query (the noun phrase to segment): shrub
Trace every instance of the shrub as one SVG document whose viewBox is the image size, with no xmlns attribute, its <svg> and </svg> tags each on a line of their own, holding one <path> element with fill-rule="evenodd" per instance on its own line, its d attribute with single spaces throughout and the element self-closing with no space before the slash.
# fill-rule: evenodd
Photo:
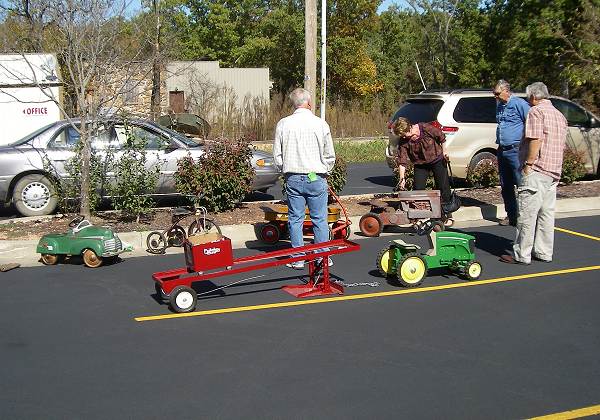
<svg viewBox="0 0 600 420">
<path fill-rule="evenodd" d="M 337 157 L 333 168 L 327 180 L 328 184 L 335 193 L 339 195 L 343 189 L 346 184 L 347 180 L 347 168 L 346 161 L 341 157 Z"/>
<path fill-rule="evenodd" d="M 570 184 L 582 178 L 586 175 L 587 171 L 585 167 L 585 156 L 583 152 L 578 152 L 573 150 L 569 148 L 566 148 L 563 157 L 563 164 L 562 169 L 561 182 L 565 184 Z"/>
<path fill-rule="evenodd" d="M 121 211 L 123 215 L 129 218 L 135 217 L 138 223 L 141 215 L 149 212 L 152 207 L 153 201 L 150 195 L 154 193 L 160 172 L 160 161 L 148 168 L 147 163 L 146 148 L 147 140 L 136 136 L 125 119 L 124 126 L 126 139 L 122 149 L 122 153 L 117 161 L 112 165 L 116 182 L 107 188 L 111 197 L 114 208 Z"/>
<path fill-rule="evenodd" d="M 414 180 L 414 167 L 412 163 L 408 162 L 407 166 L 406 164 L 405 177 L 406 182 L 405 185 L 405 190 L 413 190 Z M 400 180 L 398 170 L 398 165 L 396 165 L 393 170 L 394 174 L 394 182 L 396 186 L 394 189 L 396 191 L 400 190 L 399 185 Z M 435 183 L 433 178 L 430 174 L 426 182 L 426 189 L 435 189 Z"/>
<path fill-rule="evenodd" d="M 205 153 L 196 161 L 189 155 L 178 161 L 178 168 L 175 174 L 175 182 L 177 191 L 183 195 L 197 197 L 197 203 L 206 207 L 208 211 L 215 212 L 231 210 L 251 192 L 254 172 L 250 162 L 252 151 L 248 143 L 243 137 L 237 140 L 219 139 L 213 142 L 206 142 Z"/>
<path fill-rule="evenodd" d="M 474 169 L 469 169 L 467 176 L 467 183 L 476 187 L 491 187 L 499 185 L 499 180 L 498 165 L 496 160 L 482 160 L 476 165 Z"/>
<path fill-rule="evenodd" d="M 66 213 L 78 213 L 80 209 L 82 162 L 83 143 L 79 142 L 73 150 L 74 156 L 68 159 L 64 164 L 64 171 L 69 177 L 60 176 L 62 171 L 55 167 L 47 156 L 43 156 L 43 161 L 44 169 L 54 176 L 50 178 L 54 185 L 58 201 L 58 207 L 61 212 Z M 103 157 L 98 155 L 96 151 L 92 148 L 91 152 L 90 167 L 90 183 L 88 192 L 90 209 L 92 213 L 96 210 L 100 203 L 101 199 L 101 193 L 106 183 L 106 175 L 108 162 L 112 161 L 112 154 L 108 153 Z"/>
</svg>

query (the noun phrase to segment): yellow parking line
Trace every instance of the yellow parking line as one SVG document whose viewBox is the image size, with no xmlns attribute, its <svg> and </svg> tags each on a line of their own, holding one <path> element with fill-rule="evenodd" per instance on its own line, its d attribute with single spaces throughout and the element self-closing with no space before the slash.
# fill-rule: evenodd
<svg viewBox="0 0 600 420">
<path fill-rule="evenodd" d="M 560 232 L 566 233 L 582 237 L 593 240 L 600 241 L 600 238 L 594 236 L 588 235 L 573 231 L 557 227 L 554 228 L 554 229 Z"/>
<path fill-rule="evenodd" d="M 595 415 L 600 414 L 600 405 L 592 406 L 558 413 L 532 418 L 529 420 L 564 420 L 575 419 Z"/>
<path fill-rule="evenodd" d="M 248 306 L 233 307 L 186 313 L 182 313 L 136 317 L 134 320 L 139 322 L 201 316 L 269 309 L 307 305 L 343 301 L 363 299 L 383 297 L 416 293 L 423 293 L 441 290 L 476 286 L 541 277 L 551 276 L 596 270 L 600 270 L 600 265 L 559 270 L 490 279 L 428 287 L 361 294 L 304 300 L 300 300 Z"/>
</svg>

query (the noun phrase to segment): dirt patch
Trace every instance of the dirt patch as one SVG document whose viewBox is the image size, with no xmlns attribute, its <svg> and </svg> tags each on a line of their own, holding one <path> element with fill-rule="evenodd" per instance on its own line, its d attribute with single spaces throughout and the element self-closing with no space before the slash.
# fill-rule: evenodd
<svg viewBox="0 0 600 420">
<path fill-rule="evenodd" d="M 25 239 L 37 239 L 44 234 L 51 232 L 62 232 L 68 230 L 68 223 L 75 215 L 56 215 L 55 217 L 21 221 L 19 219 L 0 225 L 0 239 L 6 240 Z M 140 222 L 124 220 L 118 212 L 112 211 L 100 212 L 91 218 L 92 224 L 109 226 L 118 232 L 161 230 L 169 226 L 171 222 L 171 208 L 159 208 L 144 216 Z M 269 203 L 252 202 L 243 204 L 232 211 L 210 215 L 219 225 L 226 225 L 254 223 L 264 222 L 264 209 L 269 207 Z M 458 192 L 462 200 L 463 206 L 482 206 L 502 203 L 500 188 L 479 188 L 465 189 Z M 600 181 L 590 181 L 558 186 L 558 199 L 600 196 Z M 368 201 L 371 197 L 366 195 L 357 197 L 345 197 L 341 199 L 348 212 L 349 216 L 359 216 L 366 213 L 369 209 Z M 194 220 L 190 217 L 180 223 L 186 227 Z"/>
</svg>

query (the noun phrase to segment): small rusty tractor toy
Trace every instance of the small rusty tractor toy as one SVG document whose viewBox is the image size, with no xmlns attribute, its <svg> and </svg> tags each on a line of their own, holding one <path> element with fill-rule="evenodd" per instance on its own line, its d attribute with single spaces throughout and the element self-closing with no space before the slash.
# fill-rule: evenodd
<svg viewBox="0 0 600 420">
<path fill-rule="evenodd" d="M 433 224 L 435 230 L 438 231 L 444 230 L 444 226 L 451 219 L 446 219 L 442 211 L 440 193 L 438 190 L 416 190 L 412 191 L 402 191 L 392 194 L 388 194 L 377 198 L 370 201 L 371 208 L 370 212 L 362 216 L 359 223 L 360 230 L 365 236 L 372 237 L 379 236 L 385 226 L 395 225 L 396 226 L 411 226 L 417 230 L 421 228 L 426 221 L 439 222 Z"/>
</svg>

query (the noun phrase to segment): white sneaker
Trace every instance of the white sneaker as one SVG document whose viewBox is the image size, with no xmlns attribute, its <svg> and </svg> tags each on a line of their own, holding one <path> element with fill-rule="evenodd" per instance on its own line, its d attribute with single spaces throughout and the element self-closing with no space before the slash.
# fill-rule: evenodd
<svg viewBox="0 0 600 420">
<path fill-rule="evenodd" d="M 327 266 L 330 267 L 334 266 L 333 265 L 333 262 L 331 258 L 332 257 L 328 257 L 328 262 Z M 322 257 L 320 257 L 315 260 L 316 264 L 320 266 L 322 263 Z"/>
<path fill-rule="evenodd" d="M 304 261 L 293 261 L 295 262 L 288 263 L 285 265 L 289 268 L 291 268 L 299 270 L 304 269 L 305 263 Z"/>
</svg>

